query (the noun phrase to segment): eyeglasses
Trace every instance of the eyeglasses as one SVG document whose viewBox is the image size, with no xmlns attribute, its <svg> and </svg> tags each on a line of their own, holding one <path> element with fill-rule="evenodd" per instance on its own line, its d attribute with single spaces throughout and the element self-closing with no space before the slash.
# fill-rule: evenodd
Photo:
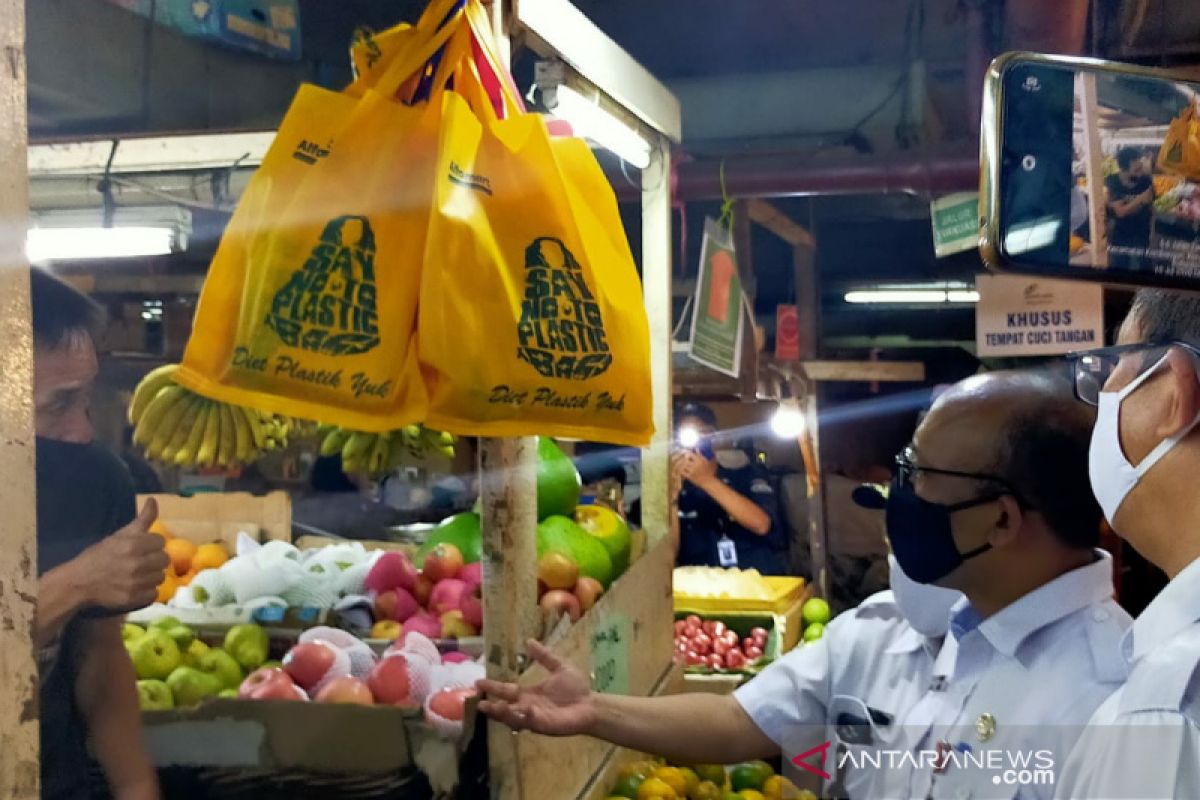
<svg viewBox="0 0 1200 800">
<path fill-rule="evenodd" d="M 1001 487 L 1003 491 L 984 496 L 976 499 L 994 499 L 1004 495 L 1011 495 L 1023 509 L 1030 507 L 1012 483 L 1004 478 L 990 474 L 941 469 L 919 465 L 916 449 L 911 445 L 907 445 L 895 458 L 895 475 L 899 486 L 911 487 L 913 479 L 918 472 L 989 482 Z"/>
<path fill-rule="evenodd" d="M 1122 345 L 1068 354 L 1067 358 L 1073 363 L 1074 394 L 1080 401 L 1093 406 L 1098 405 L 1099 395 L 1122 359 L 1135 356 L 1141 359 L 1137 374 L 1139 375 L 1159 362 L 1171 347 L 1183 348 L 1195 357 L 1200 358 L 1200 349 L 1183 341 L 1153 342 Z"/>
</svg>

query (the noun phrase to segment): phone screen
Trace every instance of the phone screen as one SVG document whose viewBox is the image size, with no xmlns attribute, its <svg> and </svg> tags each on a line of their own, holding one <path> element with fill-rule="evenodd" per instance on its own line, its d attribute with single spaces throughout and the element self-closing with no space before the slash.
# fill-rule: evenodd
<svg viewBox="0 0 1200 800">
<path fill-rule="evenodd" d="M 1200 110 L 1197 106 L 1198 84 L 1084 67 L 1016 60 L 1008 65 L 1001 77 L 1001 134 L 999 156 L 999 246 L 1004 257 L 1034 271 L 1066 277 L 1086 276 L 1124 282 L 1190 284 L 1200 289 Z"/>
</svg>

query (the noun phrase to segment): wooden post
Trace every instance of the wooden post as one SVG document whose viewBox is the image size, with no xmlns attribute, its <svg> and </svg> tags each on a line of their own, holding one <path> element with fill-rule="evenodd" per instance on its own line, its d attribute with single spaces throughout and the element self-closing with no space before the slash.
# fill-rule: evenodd
<svg viewBox="0 0 1200 800">
<path fill-rule="evenodd" d="M 1088 189 L 1088 215 L 1092 257 L 1090 266 L 1097 268 L 1107 268 L 1109 264 L 1107 233 L 1107 220 L 1103 166 L 1103 156 L 1100 142 L 1096 77 L 1094 73 L 1080 71 L 1076 77 L 1083 129 L 1083 158 Z"/>
<path fill-rule="evenodd" d="M 819 383 L 809 382 L 801 402 L 805 417 L 805 435 L 811 455 L 807 478 L 808 498 L 808 536 L 813 580 L 821 597 L 829 598 L 828 554 L 826 534 L 824 485 L 821 472 L 819 417 Z M 797 245 L 794 249 L 795 282 L 800 332 L 801 359 L 812 360 L 818 356 L 820 316 L 820 286 L 815 259 L 815 250 L 808 242 Z"/>
<path fill-rule="evenodd" d="M 653 409 L 655 433 L 651 446 L 642 454 L 642 523 L 651 545 L 668 534 L 674 509 L 669 494 L 669 457 L 672 433 L 672 386 L 671 347 L 672 317 L 671 276 L 672 251 L 671 230 L 670 144 L 664 138 L 657 137 L 651 166 L 642 172 L 642 265 L 644 298 L 649 322 Z"/>
<path fill-rule="evenodd" d="M 23 0 L 0 1 L 0 37 L 4 49 L 0 95 L 0 213 L 6 223 L 0 237 L 0 340 L 6 344 L 0 352 L 0 374 L 3 378 L 0 402 L 0 503 L 6 518 L 0 530 L 0 673 L 4 678 L 0 686 L 0 797 L 16 800 L 36 800 L 39 796 L 38 675 L 32 637 L 37 588 L 37 579 L 31 322 L 29 299 L 29 272 L 24 253 L 24 238 L 28 216 L 27 179 L 26 57 Z"/>
</svg>

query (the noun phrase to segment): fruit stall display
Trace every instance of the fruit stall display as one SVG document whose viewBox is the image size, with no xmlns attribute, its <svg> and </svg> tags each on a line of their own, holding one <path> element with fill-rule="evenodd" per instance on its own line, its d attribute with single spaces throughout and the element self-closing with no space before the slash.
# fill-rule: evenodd
<svg viewBox="0 0 1200 800">
<path fill-rule="evenodd" d="M 674 570 L 674 658 L 685 670 L 688 690 L 723 693 L 730 691 L 805 640 L 820 637 L 830 609 L 823 599 L 810 597 L 811 589 L 801 578 L 762 576 L 755 570 L 728 570 L 705 567 L 681 567 Z"/>
<path fill-rule="evenodd" d="M 606 791 L 605 800 L 816 800 L 816 796 L 810 791 L 799 789 L 785 777 L 777 774 L 770 764 L 762 761 L 753 761 L 729 766 L 715 765 L 672 765 L 657 759 L 637 759 L 618 767 Z"/>
</svg>

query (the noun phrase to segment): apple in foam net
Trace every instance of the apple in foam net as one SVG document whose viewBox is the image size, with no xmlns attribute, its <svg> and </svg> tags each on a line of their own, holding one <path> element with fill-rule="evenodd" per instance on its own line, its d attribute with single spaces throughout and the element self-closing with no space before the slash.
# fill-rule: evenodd
<svg viewBox="0 0 1200 800">
<path fill-rule="evenodd" d="M 310 690 L 320 682 L 334 665 L 337 659 L 337 654 L 332 646 L 320 641 L 298 643 L 283 658 L 283 668 L 293 681 L 303 689 Z"/>
<path fill-rule="evenodd" d="M 280 668 L 264 667 L 255 671 L 242 682 L 237 695 L 242 699 L 265 700 L 308 700 L 306 693 L 296 685 L 290 676 Z"/>
<path fill-rule="evenodd" d="M 326 682 L 314 698 L 319 703 L 374 705 L 375 701 L 372 692 L 362 680 L 351 676 L 338 676 Z"/>
<path fill-rule="evenodd" d="M 412 684 L 408 660 L 404 657 L 393 656 L 382 659 L 374 668 L 368 678 L 367 685 L 376 701 L 381 704 L 415 707 L 418 702 L 411 696 Z"/>
</svg>

